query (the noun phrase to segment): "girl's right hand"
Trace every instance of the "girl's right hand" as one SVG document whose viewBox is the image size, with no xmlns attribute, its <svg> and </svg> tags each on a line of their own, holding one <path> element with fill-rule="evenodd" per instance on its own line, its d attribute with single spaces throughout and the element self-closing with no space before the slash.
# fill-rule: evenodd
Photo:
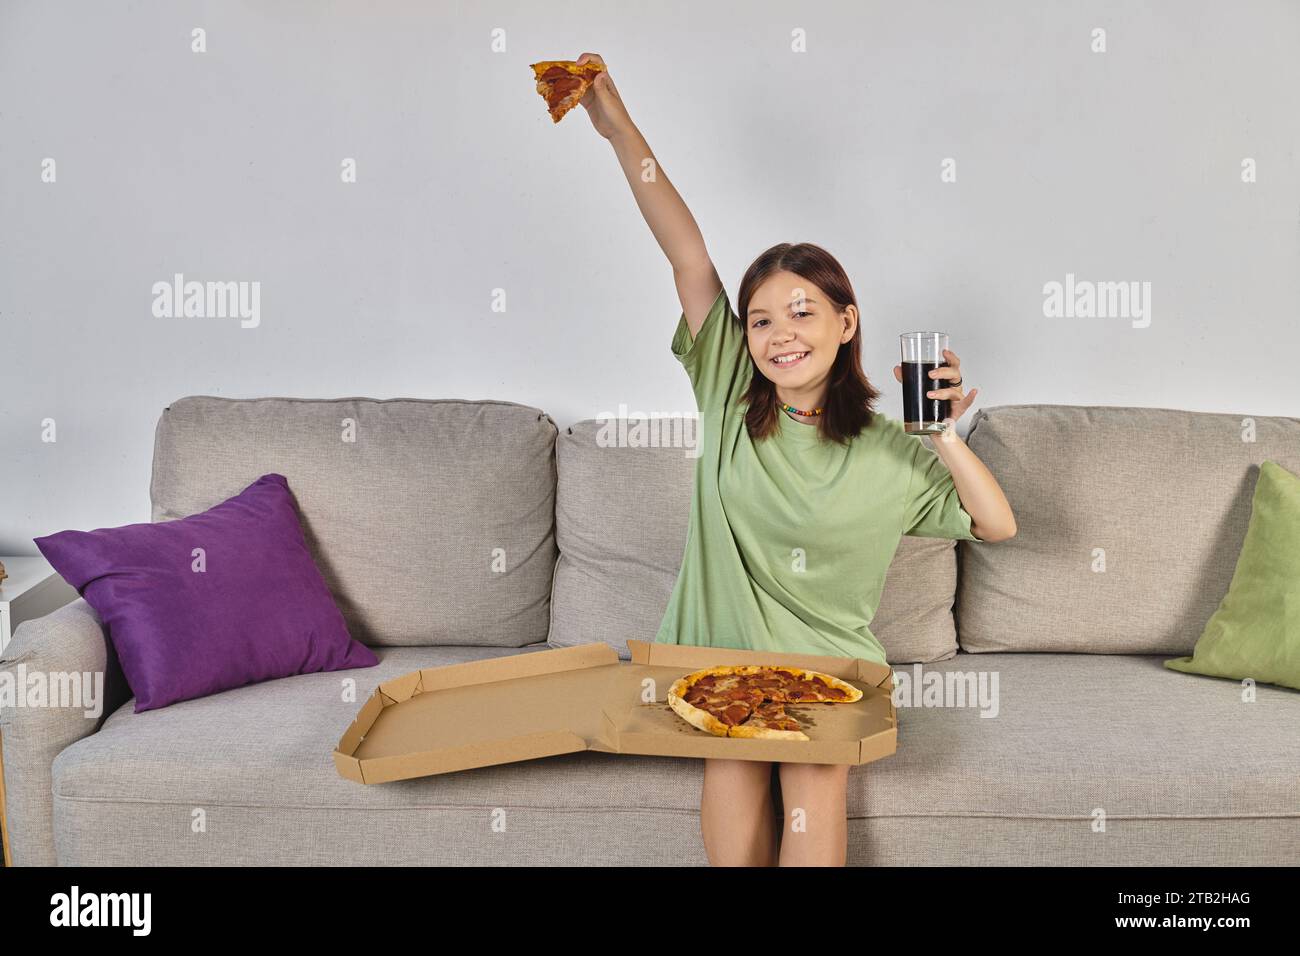
<svg viewBox="0 0 1300 956">
<path fill-rule="evenodd" d="M 633 127 L 632 121 L 609 74 L 607 69 L 598 75 L 580 101 L 581 105 L 585 107 L 596 131 L 604 138 L 611 139 L 615 134 Z M 590 61 L 605 65 L 603 60 L 598 54 L 584 53 L 575 61 L 579 64 Z"/>
</svg>

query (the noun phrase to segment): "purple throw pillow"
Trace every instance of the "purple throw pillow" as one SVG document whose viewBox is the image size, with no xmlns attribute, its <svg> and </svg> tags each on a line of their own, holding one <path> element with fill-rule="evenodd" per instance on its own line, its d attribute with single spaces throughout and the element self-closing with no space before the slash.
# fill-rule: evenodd
<svg viewBox="0 0 1300 956">
<path fill-rule="evenodd" d="M 201 513 L 176 520 L 89 531 L 68 530 L 32 540 L 59 574 L 81 594 L 100 616 L 136 701 L 136 713 L 254 683 L 301 674 L 377 665 L 375 653 L 349 635 L 344 619 L 308 549 L 285 476 L 267 473 L 235 496 Z"/>
</svg>

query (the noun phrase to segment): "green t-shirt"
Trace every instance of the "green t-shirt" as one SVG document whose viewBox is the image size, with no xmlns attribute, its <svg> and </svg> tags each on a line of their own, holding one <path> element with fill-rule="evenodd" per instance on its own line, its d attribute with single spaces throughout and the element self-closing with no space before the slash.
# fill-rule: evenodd
<svg viewBox="0 0 1300 956">
<path fill-rule="evenodd" d="M 877 412 L 871 425 L 845 446 L 821 440 L 816 425 L 799 422 L 780 412 L 780 435 L 754 443 L 745 428 L 743 397 L 753 371 L 744 331 L 739 327 L 724 287 L 694 341 L 682 313 L 670 347 L 689 375 L 699 408 L 699 445 L 686 543 L 681 568 L 655 641 L 660 642 L 861 658 L 887 663 L 883 648 L 868 626 L 876 611 L 887 571 L 902 535 L 976 540 L 948 469 L 936 452 L 902 430 L 900 422 Z"/>
</svg>

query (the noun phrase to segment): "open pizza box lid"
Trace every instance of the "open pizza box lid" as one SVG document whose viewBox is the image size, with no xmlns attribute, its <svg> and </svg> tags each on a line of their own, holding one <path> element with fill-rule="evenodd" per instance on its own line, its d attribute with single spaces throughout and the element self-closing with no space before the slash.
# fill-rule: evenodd
<svg viewBox="0 0 1300 956">
<path fill-rule="evenodd" d="M 628 641 L 631 661 L 623 663 L 610 645 L 599 643 L 421 669 L 379 684 L 341 738 L 333 756 L 340 775 L 361 783 L 379 783 L 589 750 L 610 753 L 857 765 L 889 756 L 896 751 L 897 723 L 892 697 L 893 673 L 887 665 L 861 659 Z M 691 726 L 667 705 L 667 692 L 677 678 L 706 667 L 741 664 L 790 665 L 834 675 L 863 690 L 863 698 L 853 703 L 788 704 L 785 709 L 798 720 L 809 741 L 719 737 Z"/>
</svg>

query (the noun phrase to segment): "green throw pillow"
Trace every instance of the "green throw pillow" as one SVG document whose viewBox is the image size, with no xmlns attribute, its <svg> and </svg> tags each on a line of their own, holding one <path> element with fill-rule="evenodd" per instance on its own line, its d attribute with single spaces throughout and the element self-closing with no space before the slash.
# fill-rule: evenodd
<svg viewBox="0 0 1300 956">
<path fill-rule="evenodd" d="M 1253 496 L 1252 513 L 1245 540 L 1228 591 L 1194 647 L 1193 656 L 1164 661 L 1164 666 L 1181 672 L 1236 679 L 1252 678 L 1256 681 L 1300 689 L 1300 478 L 1272 461 L 1263 461 Z"/>
</svg>

